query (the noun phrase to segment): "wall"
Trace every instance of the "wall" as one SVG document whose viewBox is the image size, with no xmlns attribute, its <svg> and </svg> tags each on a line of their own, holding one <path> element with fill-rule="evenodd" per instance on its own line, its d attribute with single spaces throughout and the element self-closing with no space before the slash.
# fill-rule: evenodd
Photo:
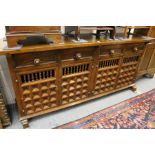
<svg viewBox="0 0 155 155">
<path fill-rule="evenodd" d="M 6 97 L 7 102 L 8 104 L 12 104 L 15 103 L 15 97 L 13 89 L 11 80 L 10 75 L 8 68 L 8 66 L 7 61 L 5 56 L 0 56 L 0 82 L 2 90 L 2 92 L 3 90 Z M 5 28 L 4 26 L 0 26 L 0 39 L 5 37 Z"/>
</svg>

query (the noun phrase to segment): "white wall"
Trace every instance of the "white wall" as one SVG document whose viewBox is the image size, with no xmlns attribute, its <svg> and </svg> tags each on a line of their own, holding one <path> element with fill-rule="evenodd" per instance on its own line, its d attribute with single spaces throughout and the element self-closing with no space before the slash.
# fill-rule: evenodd
<svg viewBox="0 0 155 155">
<path fill-rule="evenodd" d="M 9 104 L 15 103 L 15 97 L 12 85 L 12 83 L 8 67 L 7 61 L 5 56 L 0 56 L 0 84 L 5 94 L 8 105 Z M 0 39 L 4 38 L 5 36 L 5 28 L 4 26 L 0 26 Z"/>
<path fill-rule="evenodd" d="M 0 38 L 4 38 L 5 36 L 5 26 L 0 26 Z"/>
</svg>

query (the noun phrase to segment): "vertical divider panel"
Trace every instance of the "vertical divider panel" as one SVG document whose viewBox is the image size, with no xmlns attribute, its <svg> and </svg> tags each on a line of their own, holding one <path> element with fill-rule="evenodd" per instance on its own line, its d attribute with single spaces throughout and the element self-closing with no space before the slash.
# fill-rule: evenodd
<svg viewBox="0 0 155 155">
<path fill-rule="evenodd" d="M 98 67 L 99 56 L 100 50 L 101 47 L 99 45 L 95 51 L 94 50 L 92 63 L 91 72 L 91 79 L 89 81 L 90 88 L 90 92 L 89 95 L 91 96 L 94 92 L 95 88 L 95 84 L 96 78 Z"/>
<path fill-rule="evenodd" d="M 57 74 L 58 86 L 57 88 L 58 92 L 58 104 L 61 105 L 62 103 L 62 73 L 63 75 L 62 70 L 62 63 L 60 57 L 60 55 L 58 55 L 58 76 Z"/>
</svg>

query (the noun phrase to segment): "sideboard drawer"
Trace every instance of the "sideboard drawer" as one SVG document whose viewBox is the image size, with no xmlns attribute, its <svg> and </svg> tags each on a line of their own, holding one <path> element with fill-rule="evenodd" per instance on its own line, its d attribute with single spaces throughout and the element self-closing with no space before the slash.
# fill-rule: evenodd
<svg viewBox="0 0 155 155">
<path fill-rule="evenodd" d="M 124 54 L 129 54 L 127 55 L 135 53 L 139 54 L 137 53 L 142 53 L 145 47 L 145 44 L 141 43 L 142 44 L 132 44 L 116 45 L 110 45 L 102 46 L 101 48 L 100 55 L 107 56 L 113 56 L 120 55 L 120 56 Z"/>
<path fill-rule="evenodd" d="M 82 48 L 78 48 L 68 49 L 61 51 L 60 57 L 61 61 L 75 60 L 89 58 L 93 58 L 97 53 L 98 50 L 99 52 L 99 48 L 97 47 L 86 47 Z"/>
<path fill-rule="evenodd" d="M 13 55 L 13 58 L 15 65 L 16 68 L 28 66 L 34 66 L 47 63 L 56 62 L 58 59 L 58 52 L 53 51 L 55 52 L 46 51 L 48 52 L 40 52 L 34 53 L 36 52 L 29 53 L 19 54 Z"/>
<path fill-rule="evenodd" d="M 105 45 L 107 46 L 102 46 L 100 51 L 100 55 L 107 56 L 109 57 L 110 56 L 116 55 L 114 56 L 119 55 L 120 57 L 123 53 L 124 45 Z"/>
<path fill-rule="evenodd" d="M 142 54 L 144 50 L 145 46 L 145 44 L 130 44 L 126 46 L 125 45 L 124 52 L 124 53 L 128 55 L 131 54 L 135 53 L 136 54 Z"/>
</svg>

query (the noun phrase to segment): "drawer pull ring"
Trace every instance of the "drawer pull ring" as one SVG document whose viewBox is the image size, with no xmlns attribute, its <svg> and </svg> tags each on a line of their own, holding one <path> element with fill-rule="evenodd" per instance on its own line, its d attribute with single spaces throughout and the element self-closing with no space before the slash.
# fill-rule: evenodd
<svg viewBox="0 0 155 155">
<path fill-rule="evenodd" d="M 138 49 L 137 47 L 134 47 L 134 50 L 135 52 L 139 50 Z"/>
<path fill-rule="evenodd" d="M 34 64 L 36 65 L 40 64 L 40 59 L 36 58 L 35 60 L 34 58 Z"/>
<path fill-rule="evenodd" d="M 110 50 L 110 54 L 114 54 L 115 52 L 115 50 Z"/>
<path fill-rule="evenodd" d="M 78 60 L 82 58 L 82 57 L 81 53 L 76 53 L 75 57 L 73 58 L 77 60 Z"/>
</svg>

